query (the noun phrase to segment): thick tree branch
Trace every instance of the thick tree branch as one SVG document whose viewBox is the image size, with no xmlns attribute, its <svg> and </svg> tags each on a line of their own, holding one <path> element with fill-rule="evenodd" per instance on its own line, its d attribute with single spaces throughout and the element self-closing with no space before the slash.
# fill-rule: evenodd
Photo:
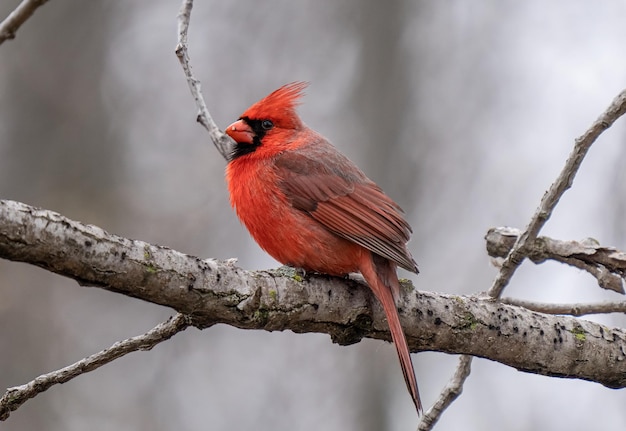
<svg viewBox="0 0 626 431">
<path fill-rule="evenodd" d="M 6 392 L 0 399 L 0 421 L 6 420 L 12 411 L 16 410 L 27 401 L 55 385 L 64 383 L 80 375 L 94 370 L 108 363 L 129 353 L 140 350 L 149 350 L 161 342 L 169 339 L 177 333 L 187 328 L 191 323 L 190 319 L 180 313 L 165 322 L 158 325 L 147 333 L 118 342 L 107 349 L 92 355 L 64 368 L 40 376 L 28 383 L 17 387 L 8 388 Z"/>
<path fill-rule="evenodd" d="M 95 226 L 82 224 L 50 211 L 37 209 L 14 201 L 0 201 L 0 258 L 30 263 L 74 279 L 83 285 L 95 286 L 173 308 L 183 314 L 191 316 L 198 328 L 221 322 L 243 329 L 285 330 L 328 333 L 336 343 L 349 344 L 366 337 L 390 340 L 382 309 L 369 290 L 356 281 L 319 275 L 303 281 L 295 271 L 286 269 L 271 271 L 248 272 L 221 262 L 196 258 L 170 249 L 112 235 Z M 398 304 L 411 351 L 431 350 L 485 357 L 527 372 L 594 381 L 613 388 L 626 387 L 626 331 L 569 317 L 541 314 L 519 307 L 501 304 L 489 298 L 466 297 L 426 292 L 409 291 Z"/>
<path fill-rule="evenodd" d="M 6 17 L 0 24 L 0 44 L 9 39 L 14 39 L 17 31 L 25 21 L 26 21 L 34 14 L 35 10 L 47 2 L 49 0 L 24 0 L 16 7 L 17 8 Z"/>
<path fill-rule="evenodd" d="M 624 284 L 626 280 L 626 253 L 611 247 L 605 247 L 590 239 L 582 241 L 562 241 L 543 236 L 526 243 L 526 256 L 537 265 L 549 259 L 570 265 L 588 272 L 596 278 L 600 287 L 624 294 Z M 508 227 L 490 228 L 485 238 L 488 255 L 495 258 L 506 257 L 514 245 L 520 234 L 518 229 Z"/>
<path fill-rule="evenodd" d="M 526 248 L 528 244 L 533 242 L 541 229 L 550 217 L 561 197 L 572 185 L 575 176 L 587 152 L 600 134 L 607 129 L 620 117 L 626 112 L 626 90 L 623 90 L 605 111 L 591 126 L 583 135 L 576 139 L 574 147 L 561 172 L 555 181 L 544 195 L 540 203 L 525 230 L 520 234 L 508 255 L 503 262 L 501 269 L 488 292 L 489 296 L 496 298 L 500 297 L 503 290 L 520 264 L 526 256 Z"/>
</svg>

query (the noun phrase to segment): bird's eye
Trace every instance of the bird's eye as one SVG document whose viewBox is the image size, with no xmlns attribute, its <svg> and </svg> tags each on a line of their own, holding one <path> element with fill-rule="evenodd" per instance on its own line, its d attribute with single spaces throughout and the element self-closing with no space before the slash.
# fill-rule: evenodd
<svg viewBox="0 0 626 431">
<path fill-rule="evenodd" d="M 273 122 L 269 120 L 263 120 L 261 123 L 261 127 L 265 130 L 267 131 L 273 128 L 274 126 Z"/>
</svg>

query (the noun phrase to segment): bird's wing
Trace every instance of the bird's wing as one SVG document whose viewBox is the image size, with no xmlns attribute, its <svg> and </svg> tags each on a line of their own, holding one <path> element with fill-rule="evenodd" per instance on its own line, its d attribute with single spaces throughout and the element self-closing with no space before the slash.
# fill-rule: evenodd
<svg viewBox="0 0 626 431">
<path fill-rule="evenodd" d="M 406 248 L 406 243 L 410 238 L 411 228 L 403 218 L 401 208 L 392 200 L 374 183 L 367 178 L 355 165 L 342 155 L 336 151 L 330 156 L 319 154 L 304 155 L 298 152 L 285 152 L 278 156 L 274 163 L 281 181 L 280 187 L 294 208 L 305 212 L 332 232 L 398 264 L 409 271 L 418 272 L 417 265 Z"/>
</svg>

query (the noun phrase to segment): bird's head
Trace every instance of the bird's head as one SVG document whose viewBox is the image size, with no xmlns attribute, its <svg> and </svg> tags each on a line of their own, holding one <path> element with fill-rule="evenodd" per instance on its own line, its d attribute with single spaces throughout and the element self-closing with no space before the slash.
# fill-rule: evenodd
<svg viewBox="0 0 626 431">
<path fill-rule="evenodd" d="M 227 127 L 226 132 L 236 143 L 230 157 L 231 161 L 241 156 L 255 152 L 259 154 L 275 154 L 288 148 L 296 133 L 301 130 L 304 126 L 295 109 L 308 84 L 304 82 L 294 82 L 281 87 L 248 108 L 237 121 Z"/>
</svg>

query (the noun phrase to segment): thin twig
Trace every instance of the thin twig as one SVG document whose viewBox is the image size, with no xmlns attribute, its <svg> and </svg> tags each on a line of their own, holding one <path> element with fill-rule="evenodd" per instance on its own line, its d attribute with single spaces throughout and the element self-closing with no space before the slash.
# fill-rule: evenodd
<svg viewBox="0 0 626 431">
<path fill-rule="evenodd" d="M 178 40 L 175 52 L 180 62 L 187 80 L 189 87 L 198 109 L 197 121 L 206 128 L 212 141 L 223 158 L 229 160 L 230 149 L 233 144 L 232 139 L 220 130 L 212 118 L 202 95 L 200 81 L 194 77 L 192 70 L 188 53 L 188 30 L 193 4 L 193 0 L 183 0 L 178 15 Z"/>
<path fill-rule="evenodd" d="M 626 313 L 626 301 L 611 301 L 596 303 L 553 304 L 532 301 L 514 298 L 502 298 L 501 302 L 506 304 L 520 306 L 536 312 L 551 314 L 556 314 L 578 316 L 593 314 L 622 313 Z"/>
<path fill-rule="evenodd" d="M 116 343 L 107 349 L 92 355 L 64 368 L 40 376 L 28 383 L 20 386 L 9 388 L 0 399 L 0 421 L 6 420 L 12 411 L 16 410 L 28 400 L 45 391 L 54 385 L 64 383 L 83 374 L 94 370 L 112 361 L 129 353 L 139 350 L 150 350 L 156 345 L 168 339 L 191 325 L 190 319 L 184 315 L 178 314 L 158 325 L 145 334 L 127 339 Z"/>
<path fill-rule="evenodd" d="M 558 261 L 587 272 L 593 276 L 597 280 L 599 287 L 619 293 L 624 295 L 623 277 L 612 273 L 605 267 L 601 265 L 593 265 L 581 260 L 574 258 L 561 257 Z"/>
<path fill-rule="evenodd" d="M 49 0 L 23 0 L 7 17 L 7 18 L 0 23 L 0 44 L 9 39 L 14 39 L 17 31 L 25 21 L 26 21 L 32 16 L 36 9 L 44 4 Z"/>
<path fill-rule="evenodd" d="M 555 207 L 564 193 L 571 187 L 575 176 L 588 150 L 602 132 L 609 128 L 616 120 L 626 112 L 626 90 L 623 90 L 613 101 L 607 109 L 592 125 L 583 135 L 576 139 L 574 147 L 563 168 L 556 180 L 545 194 L 525 230 L 519 237 L 505 260 L 488 293 L 492 298 L 499 298 L 514 273 L 525 257 L 525 248 L 527 244 L 535 240 L 539 232 L 550 217 Z"/>
<path fill-rule="evenodd" d="M 463 385 L 471 371 L 472 356 L 466 355 L 461 355 L 455 372 L 453 376 L 441 393 L 438 399 L 428 411 L 423 416 L 418 426 L 418 431 L 430 431 L 440 418 L 442 414 L 461 394 L 463 390 Z"/>
</svg>

